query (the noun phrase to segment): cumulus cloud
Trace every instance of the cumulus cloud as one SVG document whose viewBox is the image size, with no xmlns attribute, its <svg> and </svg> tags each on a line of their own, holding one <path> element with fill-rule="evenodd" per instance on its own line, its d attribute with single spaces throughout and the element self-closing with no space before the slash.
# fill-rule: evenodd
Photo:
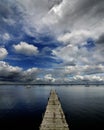
<svg viewBox="0 0 104 130">
<path fill-rule="evenodd" d="M 52 74 L 47 74 L 44 76 L 44 80 L 47 82 L 51 82 L 49 83 L 54 82 L 55 82 L 55 78 L 53 78 Z"/>
<path fill-rule="evenodd" d="M 85 31 L 86 32 L 80 31 L 82 32 L 77 32 L 73 34 L 74 33 L 68 33 L 63 36 L 61 36 L 57 39 L 64 43 L 63 45 L 59 47 L 54 50 L 53 50 L 52 54 L 62 59 L 64 63 L 66 63 L 70 65 L 70 64 L 74 64 L 78 65 L 80 64 L 84 65 L 88 64 L 92 65 L 90 64 L 95 64 L 97 65 L 102 63 L 103 64 L 104 47 L 100 44 L 99 45 L 97 41 L 95 45 L 95 42 L 97 39 L 97 37 L 95 41 L 94 40 L 89 42 L 88 44 L 88 39 L 92 39 L 94 38 L 93 35 L 91 37 L 90 33 Z"/>
<path fill-rule="evenodd" d="M 70 65 L 84 65 L 88 64 L 92 65 L 90 64 L 95 64 L 101 62 L 101 60 L 96 57 L 95 56 L 95 55 L 98 56 L 97 54 L 98 52 L 97 53 L 93 53 L 93 51 L 89 51 L 86 47 L 83 47 L 79 48 L 78 46 L 71 44 L 67 44 L 69 45 L 66 45 L 62 47 L 58 47 L 57 49 L 53 50 L 53 53 L 52 54 L 63 60 L 63 62 L 64 66 L 65 64 Z M 83 45 L 86 45 L 86 43 L 83 43 Z M 100 53 L 99 56 L 101 56 Z"/>
<path fill-rule="evenodd" d="M 30 83 L 40 83 L 38 84 L 45 83 L 68 83 L 76 81 L 82 81 L 86 80 L 90 82 L 91 81 L 103 81 L 104 79 L 103 75 L 104 71 L 104 67 L 103 65 L 95 66 L 88 66 L 90 65 L 82 66 L 67 66 L 63 68 L 50 69 L 46 71 L 47 70 L 36 68 L 32 68 L 25 70 L 23 70 L 23 68 L 15 66 L 12 66 L 6 62 L 0 61 L 0 81 L 7 83 L 5 82 L 8 81 L 13 82 Z"/>
<path fill-rule="evenodd" d="M 89 32 L 91 31 L 83 30 L 77 30 L 79 31 L 74 31 L 71 33 L 66 33 L 62 35 L 61 34 L 58 38 L 58 40 L 66 44 L 72 44 L 81 45 L 82 43 L 82 45 L 86 42 L 88 38 L 94 38 L 94 36 Z"/>
<path fill-rule="evenodd" d="M 36 55 L 38 52 L 38 48 L 35 46 L 31 44 L 29 44 L 25 42 L 20 42 L 20 44 L 14 45 L 13 46 L 16 52 L 17 53 L 25 55 L 30 56 Z"/>
<path fill-rule="evenodd" d="M 71 74 L 69 73 L 77 75 L 80 74 L 80 75 L 91 74 L 103 73 L 104 71 L 104 66 L 102 65 L 96 65 L 92 66 L 90 65 L 87 65 L 83 66 L 66 66 L 65 69 L 65 73 Z"/>
<path fill-rule="evenodd" d="M 2 60 L 6 57 L 8 53 L 6 49 L 1 47 L 0 48 L 0 60 Z"/>
<path fill-rule="evenodd" d="M 89 81 L 94 81 L 92 82 L 97 81 L 104 81 L 104 77 L 103 76 L 91 75 L 87 75 L 83 76 L 79 75 L 76 75 L 74 78 L 74 80 L 81 81 L 86 81 L 84 80 Z"/>
<path fill-rule="evenodd" d="M 22 81 L 29 82 L 36 82 L 36 78 L 38 77 L 39 69 L 37 68 L 31 68 L 29 69 L 24 71 L 22 75 L 23 75 Z"/>
<path fill-rule="evenodd" d="M 6 62 L 2 61 L 0 61 L 0 81 L 4 81 L 19 82 L 24 82 L 22 83 L 32 82 L 37 76 L 39 71 L 40 70 L 36 68 L 32 68 L 25 70 L 23 70 L 23 68 L 16 66 L 12 66 Z"/>
<path fill-rule="evenodd" d="M 22 71 L 22 68 L 15 66 L 17 67 L 14 67 L 5 62 L 1 61 L 0 62 L 0 81 L 11 81 L 12 82 L 17 81 L 22 77 L 20 75 Z"/>
<path fill-rule="evenodd" d="M 3 61 L 0 61 L 0 72 L 1 76 L 7 76 L 11 73 L 15 73 L 18 72 L 16 73 L 21 72 L 22 68 L 15 66 L 17 67 L 14 67 Z"/>
</svg>

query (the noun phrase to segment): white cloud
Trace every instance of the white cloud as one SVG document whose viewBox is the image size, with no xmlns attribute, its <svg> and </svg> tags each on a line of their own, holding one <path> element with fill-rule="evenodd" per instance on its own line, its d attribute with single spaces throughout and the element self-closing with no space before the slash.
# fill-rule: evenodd
<svg viewBox="0 0 104 130">
<path fill-rule="evenodd" d="M 22 77 L 21 81 L 26 82 L 32 82 L 37 80 L 35 79 L 39 76 L 37 76 L 39 72 L 39 69 L 37 68 L 31 68 L 22 72 Z"/>
<path fill-rule="evenodd" d="M 83 76 L 79 75 L 76 75 L 74 78 L 74 80 L 80 81 L 78 80 L 82 81 L 84 80 L 91 81 L 104 81 L 104 77 L 95 75 L 87 75 Z"/>
<path fill-rule="evenodd" d="M 102 45 L 98 45 L 96 44 L 94 48 L 92 47 L 93 48 L 88 47 L 88 48 L 84 46 L 87 45 L 87 37 L 82 38 L 84 37 L 83 36 L 79 37 L 78 35 L 78 38 L 75 34 L 75 37 L 73 34 L 73 38 L 72 36 L 71 39 L 69 35 L 68 39 L 64 37 L 63 37 L 60 39 L 61 41 L 64 40 L 62 41 L 66 43 L 62 45 L 64 46 L 62 46 L 57 48 L 52 51 L 52 54 L 57 57 L 63 60 L 63 62 L 69 64 L 69 65 L 73 63 L 73 64 L 80 65 L 78 64 L 83 65 L 90 64 L 88 65 L 100 64 L 102 63 L 103 65 L 103 57 L 104 53 L 102 52 L 104 52 L 103 43 Z"/>
<path fill-rule="evenodd" d="M 80 48 L 79 50 L 78 46 L 82 46 L 88 43 L 86 42 L 88 38 L 92 38 L 95 42 L 100 37 L 103 32 L 104 28 L 103 29 L 104 25 L 103 11 L 98 11 L 101 10 L 103 1 L 97 2 L 96 3 L 92 0 L 90 1 L 74 0 L 76 1 L 70 0 L 63 0 L 59 5 L 55 5 L 47 14 L 43 19 L 44 23 L 50 27 L 51 29 L 55 31 L 57 38 L 58 41 L 63 42 L 63 46 L 53 50 L 53 54 L 57 57 L 62 59 L 64 61 L 63 62 L 71 64 L 71 63 L 80 64 L 99 64 L 103 62 L 103 53 L 104 49 L 103 45 L 99 46 L 100 47 L 96 46 L 96 48 L 91 51 L 88 51 L 87 48 Z M 64 32 L 66 31 L 67 33 Z M 87 10 L 87 14 L 86 12 Z"/>
<path fill-rule="evenodd" d="M 36 75 L 39 70 L 38 68 L 31 68 L 29 69 L 25 71 L 24 70 L 24 75 L 27 77 L 31 77 L 33 79 L 35 76 L 36 78 Z"/>
<path fill-rule="evenodd" d="M 7 33 L 6 32 L 3 36 L 3 40 L 9 40 L 10 39 L 10 35 Z"/>
<path fill-rule="evenodd" d="M 98 57 L 94 58 L 94 54 L 98 55 L 95 53 L 97 52 L 93 53 L 92 51 L 87 50 L 87 48 L 85 47 L 83 47 L 79 49 L 77 45 L 71 44 L 66 45 L 61 47 L 58 47 L 58 48 L 52 51 L 52 53 L 53 55 L 58 57 L 59 58 L 63 60 L 63 64 L 74 65 L 80 65 L 93 64 L 93 58 L 96 63 L 97 63 L 99 59 L 96 58 Z M 83 43 L 84 46 L 86 43 Z"/>
<path fill-rule="evenodd" d="M 79 31 L 74 31 L 71 33 L 66 33 L 64 34 L 59 36 L 58 39 L 60 41 L 66 44 L 74 44 L 81 45 L 82 43 L 82 46 L 84 42 L 85 43 L 88 38 L 95 38 L 93 33 L 92 35 L 91 32 L 86 30 L 77 30 Z"/>
<path fill-rule="evenodd" d="M 40 69 L 35 68 L 31 68 L 27 70 L 23 70 L 23 68 L 16 66 L 12 66 L 7 63 L 8 62 L 0 61 L 0 81 L 8 81 L 15 82 L 13 81 L 20 82 L 25 82 L 23 83 L 31 82 L 35 80 L 38 74 L 39 70 Z"/>
<path fill-rule="evenodd" d="M 102 30 L 99 25 L 103 24 L 104 26 L 104 22 L 100 20 L 102 19 L 103 21 L 103 8 L 102 4 L 104 4 L 102 0 L 99 0 L 101 1 L 95 3 L 93 0 L 84 0 L 86 1 L 80 0 L 63 0 L 60 4 L 56 6 L 56 5 L 48 12 L 44 18 L 43 18 L 46 24 L 56 28 L 62 31 L 64 30 L 68 30 L 72 32 L 74 30 L 91 30 L 89 31 L 95 30 L 93 31 L 98 30 L 103 32 L 103 28 Z M 102 8 L 102 11 L 99 10 Z"/>
<path fill-rule="evenodd" d="M 102 0 L 96 1 L 96 2 L 93 0 L 70 0 L 21 0 L 16 0 L 16 6 L 18 6 L 19 11 L 21 14 L 23 19 L 21 19 L 21 22 L 25 23 L 23 27 L 26 32 L 30 34 L 34 33 L 34 28 L 38 30 L 45 28 L 47 26 L 55 33 L 60 32 L 61 34 L 66 30 L 70 32 L 81 30 L 89 31 L 91 32 L 95 32 L 96 35 L 100 35 L 103 32 L 104 28 L 103 29 L 104 25 L 103 8 L 104 1 Z M 10 23 L 13 23 L 11 18 L 9 18 Z M 12 4 L 14 4 L 12 0 L 10 0 Z M 6 19 L 3 20 L 6 21 Z M 31 30 L 32 27 L 32 32 Z"/>
<path fill-rule="evenodd" d="M 0 76 L 8 77 L 9 76 L 16 76 L 16 74 L 20 73 L 22 70 L 22 68 L 15 66 L 17 67 L 14 67 L 10 65 L 6 62 L 2 61 L 0 61 Z"/>
<path fill-rule="evenodd" d="M 73 74 L 77 75 L 81 74 L 79 75 L 91 74 L 104 73 L 104 66 L 100 64 L 101 65 L 95 65 L 91 66 L 93 65 L 78 66 L 66 66 L 65 69 L 65 73 L 69 74 Z"/>
<path fill-rule="evenodd" d="M 63 83 L 71 81 L 73 82 L 77 81 L 81 81 L 85 80 L 90 81 L 104 81 L 104 74 L 103 76 L 104 70 L 104 66 L 102 65 L 88 66 L 90 65 L 82 66 L 67 66 L 63 68 L 58 68 L 45 71 L 44 69 L 32 68 L 25 70 L 17 66 L 12 66 L 7 63 L 3 61 L 0 61 L 0 81 L 22 82 L 25 83 Z M 41 78 L 40 76 L 41 74 Z"/>
<path fill-rule="evenodd" d="M 13 19 L 10 18 L 6 19 L 8 18 L 3 18 L 3 21 L 8 24 L 11 25 L 13 25 L 17 22 Z"/>
<path fill-rule="evenodd" d="M 6 57 L 8 53 L 6 49 L 1 47 L 0 48 L 0 60 L 2 60 Z"/>
<path fill-rule="evenodd" d="M 23 21 L 23 26 L 24 24 L 23 29 L 27 34 L 34 36 L 35 30 L 39 30 L 42 26 L 42 22 L 41 20 L 43 16 L 44 18 L 44 16 L 48 11 L 49 10 L 48 5 L 48 0 L 24 0 L 20 1 L 22 0 L 17 0 L 17 4 L 22 15 Z M 32 32 L 31 30 L 32 28 Z"/>
<path fill-rule="evenodd" d="M 52 74 L 47 74 L 44 76 L 44 80 L 47 82 L 55 82 L 55 78 L 53 78 Z"/>
<path fill-rule="evenodd" d="M 37 54 L 38 52 L 38 48 L 36 46 L 29 44 L 25 42 L 20 42 L 20 44 L 14 45 L 13 46 L 17 54 L 18 53 L 23 54 L 23 55 L 32 56 Z"/>
</svg>

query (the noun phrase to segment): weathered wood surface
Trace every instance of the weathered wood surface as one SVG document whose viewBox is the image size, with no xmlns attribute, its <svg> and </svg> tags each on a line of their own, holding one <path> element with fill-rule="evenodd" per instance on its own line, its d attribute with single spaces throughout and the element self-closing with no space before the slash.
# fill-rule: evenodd
<svg viewBox="0 0 104 130">
<path fill-rule="evenodd" d="M 61 106 L 60 102 L 56 93 L 55 90 L 51 90 L 50 95 L 46 109 L 43 119 L 42 124 L 40 126 L 40 130 L 69 130 L 68 124 L 67 124 L 64 113 Z"/>
</svg>

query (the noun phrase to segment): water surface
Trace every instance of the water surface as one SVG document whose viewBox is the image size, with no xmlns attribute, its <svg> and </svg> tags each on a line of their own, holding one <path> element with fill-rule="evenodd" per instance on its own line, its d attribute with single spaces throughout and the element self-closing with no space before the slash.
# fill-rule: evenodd
<svg viewBox="0 0 104 130">
<path fill-rule="evenodd" d="M 56 89 L 62 105 L 62 107 L 66 116 L 66 119 L 69 125 L 70 129 L 71 130 L 87 130 L 87 129 L 91 130 L 96 129 L 100 130 L 104 130 L 104 86 L 98 86 L 100 87 L 94 86 L 87 87 L 83 86 L 42 86 L 44 85 L 38 86 L 34 86 L 28 87 L 24 85 L 1 85 L 0 88 L 0 130 L 5 130 L 12 129 L 10 130 L 24 129 L 35 130 L 39 130 L 39 124 L 40 126 L 42 120 L 42 116 L 45 110 L 47 103 L 49 95 L 51 89 Z"/>
</svg>

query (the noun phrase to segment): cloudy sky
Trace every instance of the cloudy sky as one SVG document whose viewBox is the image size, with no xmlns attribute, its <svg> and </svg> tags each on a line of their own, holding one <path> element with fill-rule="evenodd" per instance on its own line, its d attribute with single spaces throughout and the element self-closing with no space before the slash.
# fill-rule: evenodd
<svg viewBox="0 0 104 130">
<path fill-rule="evenodd" d="M 0 81 L 3 82 L 9 81 L 14 82 L 48 82 L 52 82 L 63 81 L 61 82 L 70 81 L 104 81 L 104 19 L 104 0 L 0 0 Z"/>
</svg>

